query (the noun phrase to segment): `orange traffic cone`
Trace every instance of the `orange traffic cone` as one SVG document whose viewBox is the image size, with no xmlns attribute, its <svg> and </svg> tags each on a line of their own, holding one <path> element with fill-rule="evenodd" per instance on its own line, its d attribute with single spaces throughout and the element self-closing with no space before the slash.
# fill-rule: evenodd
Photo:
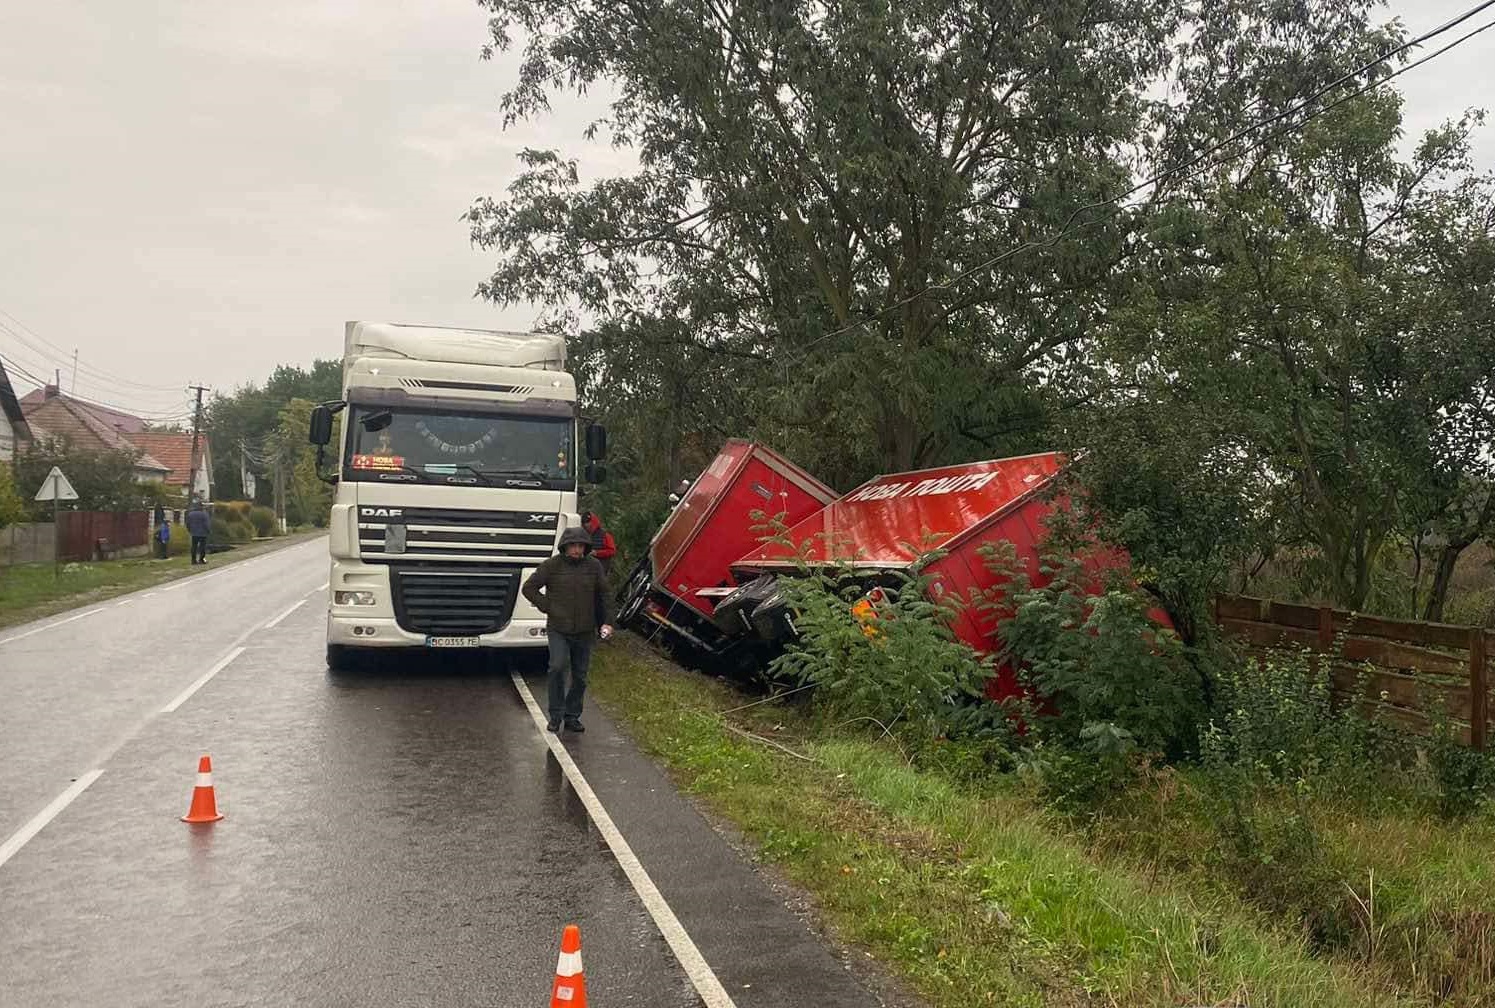
<svg viewBox="0 0 1495 1008">
<path fill-rule="evenodd" d="M 187 815 L 181 820 L 188 823 L 205 823 L 218 821 L 225 817 L 217 811 L 214 787 L 212 782 L 211 761 L 209 755 L 204 755 L 200 758 L 196 784 L 193 793 L 190 809 Z"/>
<path fill-rule="evenodd" d="M 575 925 L 568 925 L 564 929 L 551 999 L 551 1008 L 586 1008 L 585 984 L 580 947 L 579 928 Z"/>
</svg>

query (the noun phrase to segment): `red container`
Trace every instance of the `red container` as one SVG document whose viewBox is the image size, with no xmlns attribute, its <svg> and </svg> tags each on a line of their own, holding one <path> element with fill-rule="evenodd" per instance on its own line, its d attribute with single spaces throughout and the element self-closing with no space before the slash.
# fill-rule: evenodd
<svg viewBox="0 0 1495 1008">
<path fill-rule="evenodd" d="M 794 526 L 787 535 L 811 563 L 840 564 L 871 571 L 908 569 L 920 556 L 939 549 L 947 554 L 927 567 L 935 595 L 953 594 L 966 601 L 999 585 L 1001 579 L 989 569 L 979 551 L 983 545 L 1009 541 L 1036 587 L 1047 582 L 1038 569 L 1040 547 L 1046 537 L 1044 521 L 1054 508 L 1067 506 L 1063 498 L 1047 492 L 1066 462 L 1062 455 L 1054 452 L 877 477 Z M 994 650 L 999 613 L 984 613 L 969 604 L 963 607 L 951 627 L 958 638 L 982 654 Z M 755 572 L 790 572 L 798 568 L 792 553 L 783 546 L 771 544 L 750 550 L 731 566 L 741 579 Z M 1095 550 L 1084 560 L 1098 590 L 1104 571 L 1127 565 L 1127 555 L 1115 550 Z M 1014 670 L 1004 665 L 987 688 L 995 700 L 1021 692 Z"/>
<path fill-rule="evenodd" d="M 768 516 L 782 515 L 785 526 L 792 526 L 836 498 L 835 492 L 782 456 L 761 445 L 737 440 L 728 442 L 687 493 L 653 539 L 650 547 L 653 587 L 709 620 L 719 598 L 737 584 L 729 569 L 732 562 L 751 550 L 767 534 L 753 514 L 757 510 Z"/>
</svg>

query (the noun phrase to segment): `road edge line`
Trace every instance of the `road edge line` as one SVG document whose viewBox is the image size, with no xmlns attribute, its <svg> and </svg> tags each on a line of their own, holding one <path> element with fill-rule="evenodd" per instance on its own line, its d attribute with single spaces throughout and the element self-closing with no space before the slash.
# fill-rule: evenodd
<svg viewBox="0 0 1495 1008">
<path fill-rule="evenodd" d="M 244 653 L 245 647 L 237 646 L 203 675 L 189 686 L 159 712 L 163 714 L 173 713 L 195 694 L 202 687 L 221 671 Z"/>
<path fill-rule="evenodd" d="M 542 738 L 556 759 L 641 900 L 707 1008 L 737 1008 L 734 1002 L 650 877 L 572 758 L 553 733 L 547 732 L 545 717 L 521 676 L 511 668 L 510 675 Z"/>
<path fill-rule="evenodd" d="M 92 770 L 78 778 L 40 812 L 9 837 L 0 847 L 0 868 L 4 865 L 105 772 L 101 768 Z"/>
<path fill-rule="evenodd" d="M 105 611 L 107 606 L 100 607 L 59 620 L 44 625 L 14 636 L 0 639 L 0 645 L 6 644 L 25 639 L 48 630 L 78 621 Z"/>
<path fill-rule="evenodd" d="M 304 605 L 309 601 L 310 596 L 302 598 L 264 625 L 263 629 L 268 630 L 273 629 Z"/>
</svg>

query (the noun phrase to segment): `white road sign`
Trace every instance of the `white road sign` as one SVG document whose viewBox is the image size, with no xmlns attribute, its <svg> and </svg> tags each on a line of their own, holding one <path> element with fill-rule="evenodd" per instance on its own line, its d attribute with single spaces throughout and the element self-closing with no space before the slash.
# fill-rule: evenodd
<svg viewBox="0 0 1495 1008">
<path fill-rule="evenodd" d="M 39 502 L 56 501 L 74 501 L 78 499 L 77 493 L 59 467 L 54 466 L 34 499 Z"/>
</svg>

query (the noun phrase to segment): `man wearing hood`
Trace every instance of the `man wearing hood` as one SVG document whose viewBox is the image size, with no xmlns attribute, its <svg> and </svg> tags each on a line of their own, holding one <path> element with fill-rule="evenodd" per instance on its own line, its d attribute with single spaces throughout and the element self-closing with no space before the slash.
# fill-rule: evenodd
<svg viewBox="0 0 1495 1008">
<path fill-rule="evenodd" d="M 598 637 L 606 640 L 612 633 L 611 601 L 602 564 L 591 555 L 592 537 L 585 528 L 573 527 L 561 534 L 559 554 L 544 561 L 523 585 L 522 591 L 526 599 L 547 616 L 549 649 L 548 686 L 548 731 L 558 732 L 563 721 L 569 731 L 584 732 L 580 718 L 592 650 Z M 566 684 L 568 670 L 571 678 L 569 691 Z"/>
<path fill-rule="evenodd" d="M 191 537 L 191 563 L 195 565 L 207 563 L 207 545 L 211 530 L 211 516 L 204 508 L 201 501 L 194 500 L 185 518 L 185 523 Z"/>
</svg>

